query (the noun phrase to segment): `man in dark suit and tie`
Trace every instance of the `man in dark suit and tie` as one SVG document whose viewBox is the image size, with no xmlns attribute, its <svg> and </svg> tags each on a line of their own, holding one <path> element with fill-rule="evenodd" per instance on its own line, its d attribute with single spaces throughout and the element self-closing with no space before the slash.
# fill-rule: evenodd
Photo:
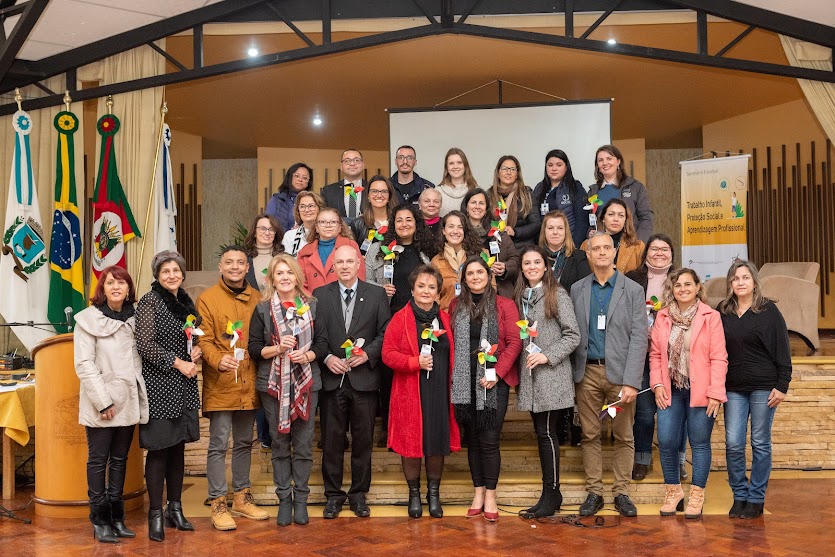
<svg viewBox="0 0 835 557">
<path fill-rule="evenodd" d="M 361 215 L 368 202 L 367 182 L 363 179 L 364 166 L 363 157 L 360 151 L 354 148 L 343 151 L 341 158 L 341 168 L 343 179 L 338 182 L 327 185 L 320 191 L 326 206 L 336 209 L 344 219 L 349 223 L 357 217 Z"/>
<path fill-rule="evenodd" d="M 315 333 L 312 349 L 321 365 L 323 389 L 321 395 L 322 472 L 327 503 L 323 516 L 327 519 L 337 518 L 347 497 L 351 508 L 358 517 L 371 516 L 365 497 L 370 488 L 374 421 L 377 407 L 377 393 L 380 386 L 380 366 L 384 331 L 391 317 L 387 295 L 383 288 L 358 280 L 357 274 L 363 259 L 353 246 L 341 246 L 334 252 L 334 264 L 339 279 L 312 292 L 317 299 L 318 314 L 314 327 Z M 349 422 L 352 436 L 351 451 L 352 484 L 347 493 L 342 489 L 345 433 Z M 356 343 L 361 338 L 365 340 L 361 352 L 347 359 L 343 345 L 348 338 Z"/>
</svg>

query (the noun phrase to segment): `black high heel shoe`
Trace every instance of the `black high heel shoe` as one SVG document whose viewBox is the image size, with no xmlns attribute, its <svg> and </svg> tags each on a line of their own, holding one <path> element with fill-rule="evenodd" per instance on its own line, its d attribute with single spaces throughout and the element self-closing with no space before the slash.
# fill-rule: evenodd
<svg viewBox="0 0 835 557">
<path fill-rule="evenodd" d="M 149 510 L 148 519 L 148 534 L 150 540 L 160 542 L 164 541 L 165 537 L 163 522 L 163 509 L 153 509 Z"/>
<path fill-rule="evenodd" d="M 124 500 L 119 500 L 113 500 L 110 502 L 111 508 L 111 526 L 116 536 L 120 538 L 133 538 L 136 536 L 135 532 L 125 526 Z"/>
<path fill-rule="evenodd" d="M 168 501 L 164 516 L 166 522 L 169 527 L 174 527 L 178 530 L 185 531 L 194 531 L 194 526 L 183 516 L 181 502 Z"/>
<path fill-rule="evenodd" d="M 115 544 L 120 542 L 111 525 L 112 518 L 110 506 L 108 503 L 91 505 L 90 514 L 90 519 L 93 525 L 93 538 L 101 543 L 106 543 Z"/>
<path fill-rule="evenodd" d="M 422 515 L 422 506 L 420 498 L 420 480 L 407 480 L 409 491 L 408 514 L 410 518 L 420 518 Z"/>
</svg>

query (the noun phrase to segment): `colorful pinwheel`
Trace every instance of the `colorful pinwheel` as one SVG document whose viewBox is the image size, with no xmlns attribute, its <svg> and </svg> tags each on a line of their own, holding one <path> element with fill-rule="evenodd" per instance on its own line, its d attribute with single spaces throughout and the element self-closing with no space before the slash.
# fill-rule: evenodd
<svg viewBox="0 0 835 557">
<path fill-rule="evenodd" d="M 352 356 L 359 355 L 363 353 L 362 348 L 364 344 L 364 338 L 358 338 L 355 343 L 349 337 L 341 346 L 345 351 L 345 358 L 348 359 Z"/>
<path fill-rule="evenodd" d="M 310 309 L 309 305 L 305 304 L 302 299 L 297 295 L 293 301 L 286 301 L 281 304 L 287 311 L 287 320 L 289 320 L 295 316 L 300 317 L 304 315 Z"/>
<path fill-rule="evenodd" d="M 523 339 L 534 338 L 538 336 L 537 328 L 537 322 L 535 322 L 531 325 L 527 319 L 523 319 L 516 322 L 516 324 L 520 329 L 520 339 L 525 340 Z"/>
<path fill-rule="evenodd" d="M 597 194 L 595 194 L 588 199 L 588 203 L 583 209 L 592 211 L 595 215 L 597 210 L 600 205 L 601 205 L 600 200 Z"/>
<path fill-rule="evenodd" d="M 500 233 L 505 231 L 506 227 L 506 220 L 501 220 L 497 221 L 491 221 L 491 227 L 488 233 L 488 236 L 493 237 L 500 241 L 501 239 Z"/>
<path fill-rule="evenodd" d="M 647 304 L 651 303 L 652 305 L 651 306 L 654 311 L 659 311 L 662 309 L 663 305 L 661 301 L 656 297 L 658 296 L 652 296 Z"/>
<path fill-rule="evenodd" d="M 393 240 L 388 246 L 382 245 L 380 249 L 384 254 L 384 260 L 395 260 L 396 256 L 400 253 L 404 251 L 403 246 L 397 245 L 396 240 Z"/>
<path fill-rule="evenodd" d="M 243 321 L 238 321 L 234 322 L 228 321 L 226 328 L 226 338 L 230 338 L 230 347 L 234 348 L 238 340 L 242 338 L 243 334 L 242 330 L 243 326 Z"/>
<path fill-rule="evenodd" d="M 430 346 L 432 342 L 438 342 L 439 338 L 438 337 L 442 336 L 446 331 L 439 328 L 440 326 L 437 318 L 433 320 L 432 325 L 428 324 L 424 325 L 424 328 L 421 334 L 421 339 L 426 340 L 430 340 Z"/>
<path fill-rule="evenodd" d="M 623 409 L 618 406 L 622 401 L 622 391 L 620 392 L 618 400 L 608 404 L 604 404 L 600 413 L 598 417 L 602 420 L 607 414 L 614 419 L 617 413 Z M 640 391 L 635 395 L 637 396 L 652 390 L 653 388 L 649 387 L 645 389 Z"/>
<path fill-rule="evenodd" d="M 191 342 L 193 335 L 200 336 L 205 334 L 200 328 L 195 325 L 196 317 L 190 313 L 187 317 L 182 329 L 185 333 L 188 340 Z"/>
<path fill-rule="evenodd" d="M 357 199 L 357 193 L 363 192 L 364 187 L 360 185 L 359 186 L 351 185 L 345 185 L 345 195 L 348 195 L 355 200 Z"/>
<path fill-rule="evenodd" d="M 481 348 L 478 353 L 478 360 L 479 364 L 484 365 L 488 362 L 496 362 L 497 360 L 495 354 L 498 348 L 498 344 L 491 345 L 486 339 L 482 339 L 481 344 Z"/>
<path fill-rule="evenodd" d="M 487 264 L 488 268 L 492 268 L 493 264 L 497 261 L 495 256 L 489 256 L 486 252 L 482 252 L 481 257 L 484 261 Z"/>
<path fill-rule="evenodd" d="M 373 240 L 381 241 L 384 239 L 384 235 L 388 230 L 387 226 L 382 226 L 378 229 L 370 229 L 368 232 L 367 239 L 370 241 L 375 241 Z"/>
</svg>

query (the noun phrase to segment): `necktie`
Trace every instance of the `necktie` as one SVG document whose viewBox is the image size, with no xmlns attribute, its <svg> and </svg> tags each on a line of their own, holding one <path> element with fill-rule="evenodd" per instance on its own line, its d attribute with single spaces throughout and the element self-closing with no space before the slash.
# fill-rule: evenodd
<svg viewBox="0 0 835 557">
<path fill-rule="evenodd" d="M 357 218 L 357 200 L 355 195 L 349 195 L 349 212 L 348 216 L 351 218 Z M 352 183 L 350 187 L 355 187 Z"/>
<path fill-rule="evenodd" d="M 349 306 L 353 295 L 353 289 L 349 289 L 351 288 L 345 290 L 344 299 L 346 307 Z"/>
</svg>

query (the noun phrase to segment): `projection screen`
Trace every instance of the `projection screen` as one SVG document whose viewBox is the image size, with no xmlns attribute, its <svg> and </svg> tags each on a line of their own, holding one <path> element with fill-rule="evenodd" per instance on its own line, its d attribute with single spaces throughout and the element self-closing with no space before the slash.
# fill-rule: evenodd
<svg viewBox="0 0 835 557">
<path fill-rule="evenodd" d="M 476 180 L 485 190 L 490 187 L 495 166 L 500 156 L 513 155 L 519 159 L 526 184 L 532 188 L 543 179 L 545 156 L 550 149 L 561 148 L 568 156 L 575 176 L 587 189 L 593 181 L 595 151 L 602 145 L 611 143 L 611 100 L 595 100 L 537 104 L 417 109 L 389 109 L 390 152 L 392 160 L 398 147 L 405 144 L 416 148 L 418 164 L 414 171 L 437 185 L 443 175 L 444 157 L 450 147 L 459 147 L 466 153 Z"/>
</svg>

